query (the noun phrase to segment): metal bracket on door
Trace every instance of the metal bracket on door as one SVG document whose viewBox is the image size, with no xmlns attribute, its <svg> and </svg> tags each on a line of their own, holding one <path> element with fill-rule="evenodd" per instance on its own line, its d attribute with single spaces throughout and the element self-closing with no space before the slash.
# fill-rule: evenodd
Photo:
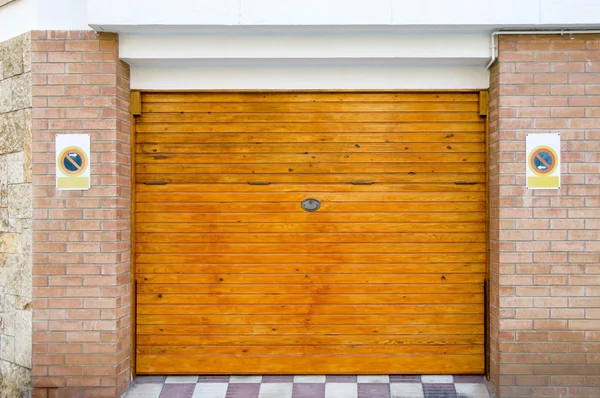
<svg viewBox="0 0 600 398">
<path fill-rule="evenodd" d="M 249 181 L 248 184 L 251 185 L 270 185 L 270 182 L 266 181 Z"/>
<path fill-rule="evenodd" d="M 352 181 L 351 184 L 354 185 L 371 185 L 374 183 L 371 181 Z"/>
</svg>

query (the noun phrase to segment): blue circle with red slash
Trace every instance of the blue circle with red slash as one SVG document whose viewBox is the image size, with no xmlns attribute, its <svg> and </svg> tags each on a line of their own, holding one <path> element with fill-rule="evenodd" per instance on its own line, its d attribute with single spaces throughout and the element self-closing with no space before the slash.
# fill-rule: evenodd
<svg viewBox="0 0 600 398">
<path fill-rule="evenodd" d="M 555 151 L 551 148 L 544 146 L 534 149 L 530 156 L 529 165 L 533 172 L 539 175 L 547 175 L 551 173 L 556 169 L 557 163 L 557 155 Z"/>
</svg>

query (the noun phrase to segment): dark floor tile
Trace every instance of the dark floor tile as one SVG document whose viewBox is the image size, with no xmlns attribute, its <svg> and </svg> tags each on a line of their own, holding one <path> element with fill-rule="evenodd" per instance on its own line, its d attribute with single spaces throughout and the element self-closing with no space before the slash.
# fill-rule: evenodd
<svg viewBox="0 0 600 398">
<path fill-rule="evenodd" d="M 457 398 L 457 394 L 453 383 L 423 383 L 424 398 Z"/>
<path fill-rule="evenodd" d="M 412 382 L 417 383 L 421 383 L 421 376 L 419 375 L 390 375 L 390 382 L 395 383 L 403 382 L 404 383 L 408 383 Z"/>
<path fill-rule="evenodd" d="M 455 375 L 454 378 L 454 382 L 457 383 L 485 383 L 485 377 L 481 375 Z"/>
<path fill-rule="evenodd" d="M 356 383 L 357 381 L 357 376 L 355 375 L 327 375 L 326 378 L 326 382 L 331 383 Z"/>
<path fill-rule="evenodd" d="M 135 379 L 135 383 L 138 384 L 146 384 L 151 383 L 158 384 L 162 384 L 166 381 L 166 376 L 137 376 Z"/>
<path fill-rule="evenodd" d="M 292 398 L 324 398 L 325 394 L 325 383 L 298 383 L 294 384 Z"/>
<path fill-rule="evenodd" d="M 202 376 L 198 376 L 198 383 L 228 383 L 231 376 L 227 375 L 200 375 Z"/>
<path fill-rule="evenodd" d="M 160 394 L 159 398 L 192 398 L 195 388 L 195 384 L 189 384 L 165 384 Z"/>
<path fill-rule="evenodd" d="M 258 398 L 260 389 L 260 383 L 232 383 L 234 384 L 229 384 L 226 396 L 226 398 Z"/>
<path fill-rule="evenodd" d="M 262 382 L 265 383 L 293 383 L 294 376 L 292 375 L 267 375 L 262 377 Z"/>
<path fill-rule="evenodd" d="M 390 385 L 386 383 L 359 383 L 358 386 L 358 398 L 390 398 Z"/>
</svg>

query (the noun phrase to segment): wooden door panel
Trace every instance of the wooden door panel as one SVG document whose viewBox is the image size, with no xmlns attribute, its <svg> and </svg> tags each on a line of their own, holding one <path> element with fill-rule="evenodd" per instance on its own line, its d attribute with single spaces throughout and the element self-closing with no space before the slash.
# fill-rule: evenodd
<svg viewBox="0 0 600 398">
<path fill-rule="evenodd" d="M 247 93 L 143 93 L 142 114 L 136 121 L 136 202 L 135 269 L 137 284 L 137 372 L 141 374 L 346 374 L 430 374 L 484 373 L 484 289 L 486 254 L 486 187 L 485 120 L 479 115 L 479 93 Z M 308 197 L 322 201 L 319 211 L 305 212 L 299 204 Z"/>
</svg>

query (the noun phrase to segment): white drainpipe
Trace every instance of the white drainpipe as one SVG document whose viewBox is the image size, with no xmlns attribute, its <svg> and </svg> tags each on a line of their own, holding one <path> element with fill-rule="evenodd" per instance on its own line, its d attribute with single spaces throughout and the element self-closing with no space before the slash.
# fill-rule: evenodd
<svg viewBox="0 0 600 398">
<path fill-rule="evenodd" d="M 600 30 L 556 30 L 552 31 L 546 30 L 540 30 L 538 31 L 496 31 L 492 32 L 491 37 L 491 59 L 486 68 L 489 69 L 491 65 L 495 62 L 498 56 L 498 47 L 496 44 L 497 36 L 502 35 L 537 35 L 558 34 L 562 35 L 583 34 L 600 34 Z"/>
</svg>

